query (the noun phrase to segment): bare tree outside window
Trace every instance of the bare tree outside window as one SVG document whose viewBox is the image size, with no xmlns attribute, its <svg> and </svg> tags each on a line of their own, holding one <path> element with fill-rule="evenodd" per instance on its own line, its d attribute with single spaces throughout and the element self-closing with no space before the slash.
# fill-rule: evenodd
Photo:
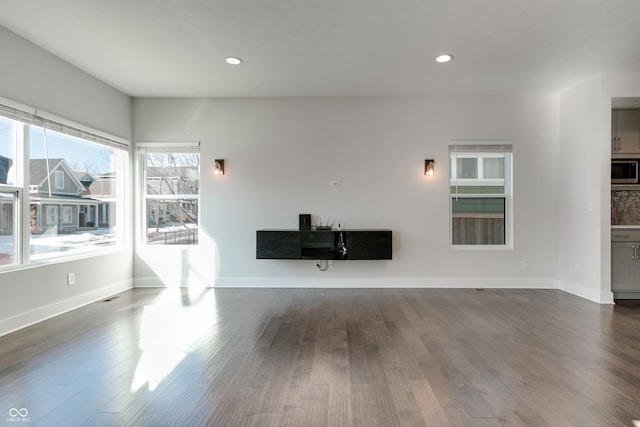
<svg viewBox="0 0 640 427">
<path fill-rule="evenodd" d="M 200 158 L 199 153 L 157 152 L 143 154 L 143 162 L 145 169 L 145 179 L 146 225 L 147 233 L 146 240 L 148 244 L 197 244 L 199 213 L 199 174 Z"/>
</svg>

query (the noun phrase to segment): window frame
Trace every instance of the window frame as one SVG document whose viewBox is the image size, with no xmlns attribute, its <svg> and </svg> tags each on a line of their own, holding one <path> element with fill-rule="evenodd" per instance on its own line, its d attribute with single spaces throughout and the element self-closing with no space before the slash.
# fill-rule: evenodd
<svg viewBox="0 0 640 427">
<path fill-rule="evenodd" d="M 137 190 L 139 195 L 136 199 L 136 222 L 141 230 L 136 234 L 137 246 L 143 248 L 166 248 L 172 246 L 182 247 L 186 245 L 198 246 L 201 223 L 201 182 L 202 176 L 200 142 L 136 142 L 136 148 Z M 198 208 L 197 221 L 197 226 L 195 230 L 195 237 L 182 244 L 178 243 L 171 244 L 165 243 L 150 243 L 148 237 L 147 210 L 148 200 L 195 200 Z M 198 154 L 198 169 L 197 173 L 198 187 L 197 194 L 184 193 L 170 194 L 148 194 L 147 187 L 147 154 Z M 158 178 L 161 190 L 163 185 L 162 180 Z M 163 216 L 168 212 L 163 208 Z M 180 181 L 173 179 L 172 183 Z"/>
<path fill-rule="evenodd" d="M 453 249 L 470 250 L 512 250 L 514 246 L 513 223 L 513 142 L 509 140 L 458 140 L 449 142 L 449 183 L 449 246 Z M 495 199 L 504 197 L 504 244 L 454 244 L 454 214 L 453 210 L 454 200 L 465 199 Z M 469 158 L 473 157 L 478 159 L 478 178 L 473 179 L 457 178 L 457 161 L 453 161 L 453 157 L 458 158 Z M 484 158 L 504 158 L 504 179 L 484 178 Z M 458 186 L 473 187 L 499 186 L 503 185 L 503 192 L 497 193 L 457 193 Z M 452 192 L 455 186 L 456 192 Z"/>
<path fill-rule="evenodd" d="M 65 187 L 64 171 L 60 170 L 55 170 L 54 173 L 54 188 L 57 190 L 63 190 Z"/>
<path fill-rule="evenodd" d="M 69 205 L 62 205 L 60 209 L 61 225 L 75 225 L 73 211 L 73 207 Z"/>
<path fill-rule="evenodd" d="M 46 205 L 45 220 L 46 225 L 59 225 L 60 209 L 59 205 L 55 205 L 51 204 L 53 205 Z"/>
</svg>

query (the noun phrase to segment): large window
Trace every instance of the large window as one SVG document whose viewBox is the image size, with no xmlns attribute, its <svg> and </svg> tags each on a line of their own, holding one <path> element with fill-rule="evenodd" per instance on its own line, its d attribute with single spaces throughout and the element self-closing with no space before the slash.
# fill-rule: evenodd
<svg viewBox="0 0 640 427">
<path fill-rule="evenodd" d="M 451 244 L 456 246 L 512 247 L 512 177 L 511 169 L 512 161 L 512 144 L 503 142 L 495 143 L 482 142 L 478 143 L 465 142 L 449 144 L 450 160 L 450 186 Z"/>
<path fill-rule="evenodd" d="M 123 192 L 118 189 L 122 186 L 127 155 L 125 143 L 111 140 L 74 127 L 47 120 L 29 113 L 0 105 L 0 266 L 10 264 L 27 264 L 31 261 L 49 259 L 71 255 L 76 256 L 110 247 L 122 242 L 123 236 L 117 226 L 117 216 L 121 216 Z"/>
<path fill-rule="evenodd" d="M 139 144 L 143 199 L 142 214 L 143 230 L 145 230 L 144 243 L 152 245 L 177 244 L 198 244 L 199 208 L 200 176 L 200 157 L 198 144 Z"/>
</svg>

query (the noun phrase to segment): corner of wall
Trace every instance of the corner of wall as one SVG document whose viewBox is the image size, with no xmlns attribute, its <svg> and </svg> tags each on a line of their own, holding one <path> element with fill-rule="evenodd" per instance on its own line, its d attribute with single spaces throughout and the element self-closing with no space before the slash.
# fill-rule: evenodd
<svg viewBox="0 0 640 427">
<path fill-rule="evenodd" d="M 613 293 L 609 292 L 586 288 L 577 283 L 565 281 L 559 281 L 559 289 L 563 291 L 599 304 L 614 304 Z"/>
</svg>

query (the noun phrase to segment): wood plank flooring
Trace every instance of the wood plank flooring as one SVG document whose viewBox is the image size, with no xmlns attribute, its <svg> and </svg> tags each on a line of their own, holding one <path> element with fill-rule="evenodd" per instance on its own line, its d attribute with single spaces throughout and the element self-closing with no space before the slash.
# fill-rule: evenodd
<svg viewBox="0 0 640 427">
<path fill-rule="evenodd" d="M 640 303 L 629 301 L 613 306 L 601 306 L 555 290 L 319 289 L 229 289 L 187 290 L 132 289 L 107 302 L 98 302 L 0 338 L 0 425 L 63 426 L 570 426 L 633 426 L 640 417 Z M 27 417 L 15 416 L 17 410 L 28 410 Z"/>
</svg>

